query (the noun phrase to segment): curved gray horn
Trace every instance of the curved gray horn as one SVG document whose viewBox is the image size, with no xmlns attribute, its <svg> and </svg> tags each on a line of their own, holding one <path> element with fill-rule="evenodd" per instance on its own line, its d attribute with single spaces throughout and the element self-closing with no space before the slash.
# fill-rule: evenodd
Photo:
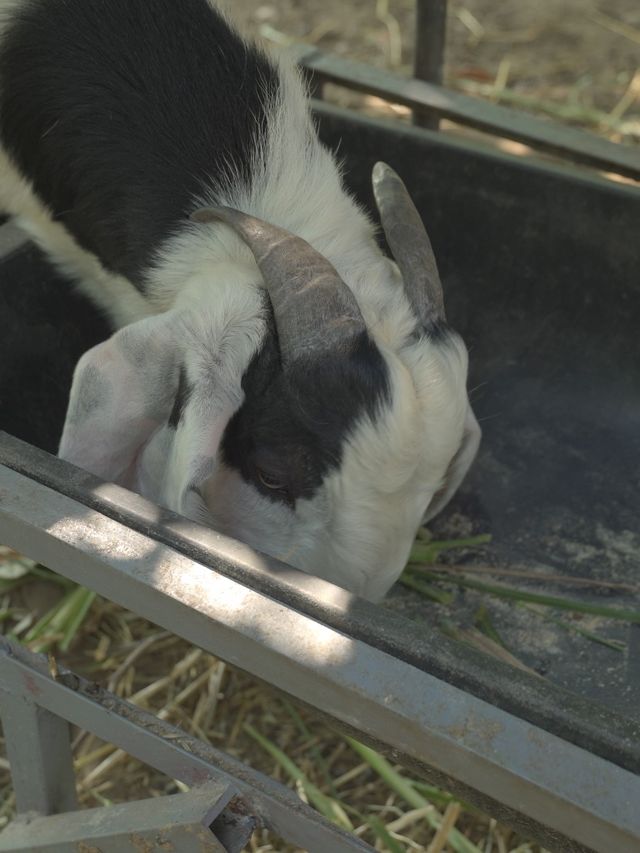
<svg viewBox="0 0 640 853">
<path fill-rule="evenodd" d="M 273 307 L 283 364 L 288 364 L 299 356 L 306 356 L 315 350 L 331 349 L 346 352 L 353 337 L 365 331 L 366 327 L 355 297 L 328 260 L 304 240 L 283 229 L 229 207 L 212 207 L 198 210 L 191 215 L 192 220 L 198 222 L 221 221 L 230 226 L 241 236 L 251 250 L 262 273 Z"/>
<path fill-rule="evenodd" d="M 435 258 L 430 241 L 419 214 L 401 178 L 391 167 L 382 162 L 377 162 L 372 171 L 372 182 L 374 194 L 387 242 L 402 275 L 407 296 L 414 311 L 423 325 L 428 328 L 438 321 L 445 319 L 443 292 Z"/>
</svg>

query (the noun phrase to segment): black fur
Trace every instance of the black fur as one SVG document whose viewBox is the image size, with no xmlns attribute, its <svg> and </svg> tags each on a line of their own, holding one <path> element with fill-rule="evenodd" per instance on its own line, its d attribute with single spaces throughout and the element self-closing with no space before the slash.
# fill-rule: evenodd
<svg viewBox="0 0 640 853">
<path fill-rule="evenodd" d="M 294 505 L 297 498 L 311 498 L 328 472 L 340 466 L 345 441 L 360 418 L 369 417 L 374 421 L 382 406 L 390 400 L 388 369 L 382 356 L 366 332 L 353 342 L 348 353 L 328 352 L 305 361 L 300 361 L 286 372 L 282 371 L 274 321 L 260 351 L 254 357 L 242 380 L 245 401 L 228 425 L 222 441 L 222 457 L 226 464 L 239 470 L 244 479 L 270 498 Z M 261 480 L 260 472 L 283 485 L 280 489 L 268 489 Z"/>
<path fill-rule="evenodd" d="M 269 61 L 256 49 L 248 46 L 204 0 L 25 0 L 0 47 L 0 136 L 23 173 L 31 179 L 39 196 L 84 247 L 95 253 L 108 268 L 126 276 L 142 289 L 145 271 L 159 245 L 194 208 L 194 198 L 231 171 L 247 182 L 256 141 L 265 128 L 267 100 L 278 90 L 278 76 Z"/>
<path fill-rule="evenodd" d="M 35 248 L 30 246 L 0 260 L 0 315 L 2 322 L 0 337 L 0 429 L 52 453 L 56 453 L 64 422 L 74 368 L 81 354 L 110 335 L 112 330 L 89 301 L 75 292 L 69 283 L 60 278 Z"/>
</svg>

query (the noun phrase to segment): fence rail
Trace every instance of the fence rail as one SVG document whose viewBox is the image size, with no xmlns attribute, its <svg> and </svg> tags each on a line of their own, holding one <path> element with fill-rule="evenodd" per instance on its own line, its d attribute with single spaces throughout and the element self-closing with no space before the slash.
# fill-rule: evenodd
<svg viewBox="0 0 640 853">
<path fill-rule="evenodd" d="M 131 755 L 189 786 L 200 786 L 213 780 L 221 787 L 214 798 L 208 788 L 210 824 L 218 817 L 214 831 L 229 851 L 240 851 L 255 825 L 265 826 L 281 837 L 306 849 L 349 853 L 370 850 L 369 846 L 334 826 L 300 800 L 291 790 L 246 766 L 231 756 L 195 738 L 75 674 L 63 669 L 52 676 L 45 658 L 0 638 L 0 706 L 12 766 L 19 811 L 50 815 L 68 811 L 75 806 L 75 787 L 72 770 L 67 721 L 123 749 Z M 18 823 L 15 829 L 0 836 L 0 851 L 6 853 L 23 849 L 36 850 L 29 825 Z M 42 838 L 55 838 L 62 824 L 58 821 L 39 823 L 38 832 Z M 81 823 L 75 841 L 84 841 L 89 824 Z M 170 810 L 175 797 L 164 798 L 166 814 L 177 815 Z M 211 815 L 210 810 L 216 800 L 219 805 L 217 815 Z M 40 770 L 44 770 L 45 783 L 40 781 Z M 39 737 L 45 727 L 48 738 Z"/>
<path fill-rule="evenodd" d="M 450 90 L 427 81 L 406 77 L 350 60 L 325 54 L 313 46 L 297 45 L 294 52 L 299 64 L 313 80 L 314 91 L 318 92 L 322 84 L 330 82 L 409 107 L 417 115 L 427 115 L 448 119 L 458 124 L 526 144 L 539 151 L 551 154 L 570 161 L 640 180 L 640 156 L 637 148 L 614 143 L 589 133 L 563 125 L 530 117 L 515 109 L 500 106 Z"/>
<path fill-rule="evenodd" d="M 125 491 L 91 478 L 83 499 L 73 498 L 7 466 L 0 466 L 0 540 L 10 546 L 268 682 L 332 719 L 334 723 L 429 777 L 434 771 L 443 780 L 554 848 L 574 842 L 589 848 L 632 853 L 640 837 L 640 777 L 629 771 L 509 713 L 367 643 L 345 630 L 340 631 L 249 585 L 222 573 L 222 567 L 236 569 L 242 560 L 267 573 L 269 563 L 238 544 L 207 530 L 211 540 L 208 565 L 195 558 L 188 547 L 169 546 L 113 518 L 130 514 L 133 507 L 162 520 L 164 511 Z M 347 615 L 354 597 L 329 584 L 309 579 L 328 598 Z M 77 492 L 88 475 L 53 457 L 48 462 Z M 301 573 L 281 565 L 280 570 L 289 585 L 294 585 Z M 12 446 L 16 456 L 16 440 L 3 435 L 2 446 Z M 198 526 L 173 517 L 186 532 Z M 110 507 L 109 516 L 95 507 L 103 500 Z M 599 780 L 597 785 L 583 785 L 584 778 Z M 327 850 L 326 846 L 305 846 L 311 850 Z M 61 714 L 62 704 L 52 709 Z"/>
</svg>

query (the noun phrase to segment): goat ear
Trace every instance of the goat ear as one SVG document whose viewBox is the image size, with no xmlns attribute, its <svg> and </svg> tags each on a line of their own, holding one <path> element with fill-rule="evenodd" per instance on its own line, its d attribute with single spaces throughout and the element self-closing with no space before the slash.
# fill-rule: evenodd
<svg viewBox="0 0 640 853">
<path fill-rule="evenodd" d="M 59 456 L 107 480 L 130 487 L 138 454 L 156 429 L 169 418 L 176 393 L 180 369 L 180 348 L 176 345 L 174 311 L 130 324 L 84 354 L 75 369 L 67 413 L 59 450 Z"/>
<path fill-rule="evenodd" d="M 448 467 L 443 486 L 433 497 L 426 511 L 423 521 L 427 522 L 436 516 L 446 505 L 453 496 L 462 482 L 476 455 L 481 437 L 481 429 L 470 406 L 468 406 L 461 446 Z"/>
</svg>

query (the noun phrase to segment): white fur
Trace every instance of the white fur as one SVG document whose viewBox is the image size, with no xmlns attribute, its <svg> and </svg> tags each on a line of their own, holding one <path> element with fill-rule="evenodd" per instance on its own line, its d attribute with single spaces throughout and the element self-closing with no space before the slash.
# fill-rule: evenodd
<svg viewBox="0 0 640 853">
<path fill-rule="evenodd" d="M 228 419 L 242 403 L 240 380 L 264 333 L 256 288 L 262 279 L 249 249 L 227 226 L 185 224 L 181 232 L 157 248 L 156 259 L 147 276 L 147 297 L 142 297 L 124 278 L 110 274 L 53 220 L 4 153 L 0 158 L 0 206 L 15 216 L 57 263 L 120 326 L 127 326 L 128 338 L 117 337 L 84 355 L 77 372 L 60 454 L 87 466 L 87 442 L 109 443 L 108 431 L 123 410 L 131 413 L 139 431 L 127 452 L 130 484 L 147 496 L 236 537 L 257 548 L 376 601 L 381 598 L 401 572 L 425 510 L 445 483 L 448 469 L 467 429 L 478 436 L 466 393 L 467 356 L 458 337 L 445 344 L 410 337 L 416 322 L 407 302 L 397 268 L 377 249 L 372 222 L 343 189 L 338 167 L 313 130 L 304 87 L 296 70 L 285 60 L 281 60 L 281 95 L 271 107 L 268 134 L 254 164 L 255 177 L 250 187 L 232 179 L 222 197 L 211 197 L 205 187 L 196 204 L 225 203 L 282 227 L 306 239 L 329 259 L 354 293 L 372 335 L 386 361 L 391 379 L 391 400 L 375 423 L 364 417 L 346 441 L 341 467 L 327 477 L 312 500 L 298 500 L 294 510 L 266 498 L 218 459 L 218 443 Z M 172 334 L 161 322 L 155 339 L 173 358 L 172 383 L 153 398 L 164 411 L 141 426 L 138 402 L 146 384 L 159 382 L 151 368 L 135 372 L 136 348 L 162 318 L 140 319 L 163 312 L 175 319 Z M 79 425 L 72 412 L 79 408 L 88 364 L 113 388 L 120 387 L 116 409 Z M 184 364 L 195 391 L 176 432 L 160 424 L 177 382 L 177 364 Z M 110 473 L 108 463 L 98 473 L 122 477 L 122 466 Z"/>
</svg>

